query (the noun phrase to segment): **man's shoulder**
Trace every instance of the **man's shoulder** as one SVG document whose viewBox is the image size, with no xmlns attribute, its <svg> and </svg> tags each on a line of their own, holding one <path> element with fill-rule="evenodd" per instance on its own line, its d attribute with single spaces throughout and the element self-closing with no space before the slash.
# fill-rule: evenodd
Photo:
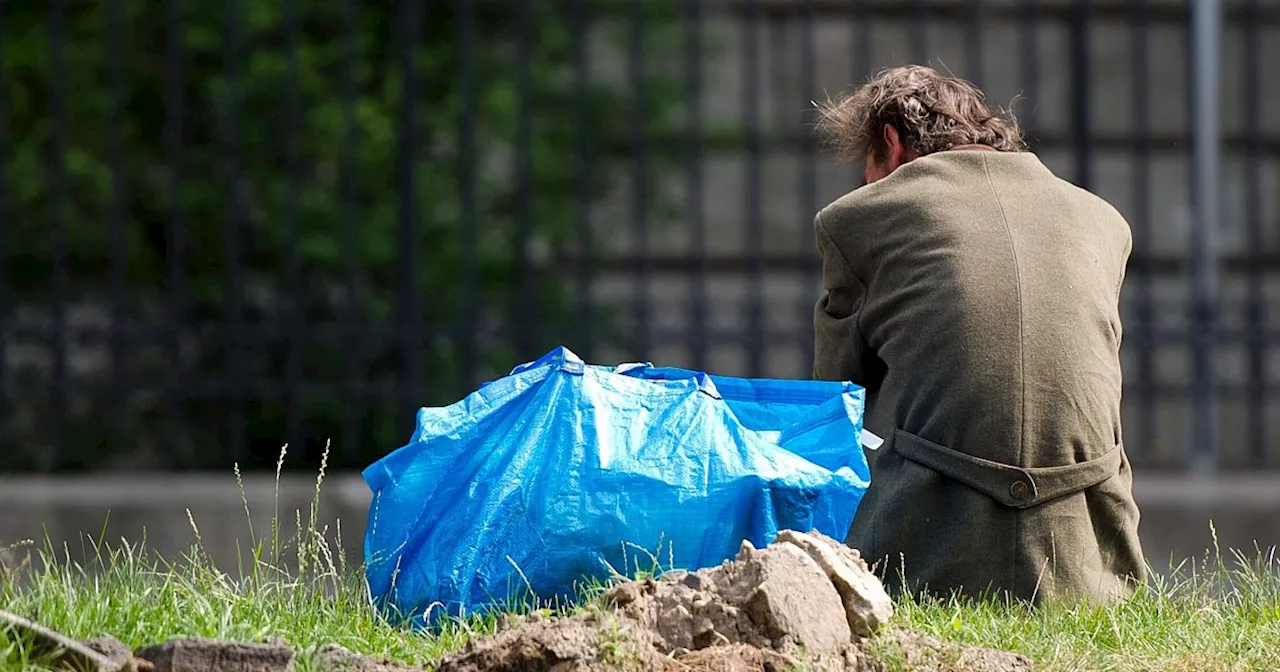
<svg viewBox="0 0 1280 672">
<path fill-rule="evenodd" d="M 1060 198 L 1065 198 L 1074 205 L 1073 210 L 1077 215 L 1110 229 L 1118 238 L 1131 239 L 1131 233 L 1128 221 L 1118 208 L 1103 196 L 1091 190 L 1052 173 L 1046 168 L 1046 172 Z"/>
<path fill-rule="evenodd" d="M 879 181 L 861 186 L 838 197 L 819 211 L 819 218 L 824 224 L 846 226 L 861 222 L 860 226 L 872 226 L 880 222 L 918 219 L 922 215 L 933 209 L 944 211 L 951 207 L 951 200 L 965 191 L 971 191 L 977 186 L 980 173 L 971 172 L 962 162 L 936 160 L 933 154 L 903 165 Z"/>
<path fill-rule="evenodd" d="M 863 185 L 842 194 L 830 202 L 819 211 L 821 217 L 834 216 L 849 212 L 855 212 L 866 205 L 868 190 L 874 185 Z"/>
<path fill-rule="evenodd" d="M 836 198 L 818 212 L 818 224 L 828 232 L 838 237 L 840 230 L 868 234 L 885 227 L 896 229 L 918 222 L 931 222 L 934 227 L 951 221 L 961 226 L 971 211 L 1010 194 L 1017 194 L 1020 201 L 1043 202 L 1045 212 L 1071 211 L 1106 222 L 1127 232 L 1129 226 L 1118 210 L 1102 197 L 1059 177 L 1032 152 L 947 151 L 929 155 L 903 165 L 882 180 L 859 187 Z"/>
<path fill-rule="evenodd" d="M 1102 195 L 1057 175 L 1030 153 L 1021 153 L 1021 164 L 1016 157 L 1009 157 L 1008 164 L 992 169 L 993 184 L 1004 207 L 1003 212 L 1010 215 L 1018 212 L 1017 219 L 1027 225 L 1024 230 L 1030 232 L 1055 230 L 1060 233 L 1045 240 L 1059 240 L 1063 237 L 1084 241 L 1091 248 L 1103 247 L 1127 253 L 1132 246 L 1132 234 L 1125 216 Z"/>
<path fill-rule="evenodd" d="M 881 214 L 886 210 L 899 210 L 911 207 L 917 202 L 915 184 L 904 178 L 903 172 L 907 166 L 903 166 L 889 176 L 875 183 L 863 185 L 844 194 L 833 200 L 819 211 L 819 218 L 824 221 L 853 221 L 865 219 Z"/>
<path fill-rule="evenodd" d="M 995 181 L 1006 180 L 1015 187 L 1024 186 L 1029 183 L 1033 182 L 1043 186 L 1050 186 L 1061 195 L 1081 203 L 1085 203 L 1119 216 L 1119 212 L 1103 197 L 1060 176 L 1040 160 L 1034 152 L 1005 152 L 988 154 L 987 158 L 995 168 L 989 171 Z"/>
</svg>

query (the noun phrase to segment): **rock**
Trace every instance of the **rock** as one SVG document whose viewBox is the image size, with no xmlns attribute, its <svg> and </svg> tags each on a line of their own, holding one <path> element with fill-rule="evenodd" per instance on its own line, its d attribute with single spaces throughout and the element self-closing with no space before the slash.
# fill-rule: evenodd
<svg viewBox="0 0 1280 672">
<path fill-rule="evenodd" d="M 606 599 L 628 617 L 656 635 L 655 644 L 664 655 L 683 650 L 694 651 L 718 645 L 743 644 L 783 651 L 801 649 L 818 654 L 831 652 L 850 642 L 851 636 L 841 598 L 821 567 L 802 550 L 791 544 L 776 544 L 758 551 L 745 543 L 737 559 L 716 567 L 674 577 L 620 585 L 606 593 Z"/>
<path fill-rule="evenodd" d="M 742 576 L 732 587 L 749 593 L 740 603 L 748 621 L 759 629 L 774 650 L 787 651 L 795 647 L 820 655 L 834 652 L 849 641 L 851 637 L 840 596 L 828 580 L 822 568 L 803 550 L 789 544 L 776 544 L 754 553 L 751 562 L 746 563 Z M 739 619 L 740 630 L 744 629 L 743 619 Z M 737 597 L 730 590 L 729 600 Z"/>
<path fill-rule="evenodd" d="M 113 670 L 118 670 L 122 668 L 133 660 L 133 652 L 129 647 L 114 637 L 107 636 L 90 639 L 83 642 L 85 646 L 105 656 L 114 665 Z"/>
<path fill-rule="evenodd" d="M 310 669 L 318 669 L 324 672 L 384 672 L 385 668 L 376 661 L 370 658 L 356 654 L 342 647 L 334 645 L 329 645 L 320 649 L 313 657 L 314 665 Z"/>
<path fill-rule="evenodd" d="M 118 672 L 125 666 L 129 665 L 128 661 L 120 663 L 80 642 L 15 614 L 0 610 L 0 628 L 8 639 L 25 639 L 32 657 L 48 658 L 57 666 L 83 672 Z"/>
<path fill-rule="evenodd" d="M 156 672 L 292 672 L 293 653 L 289 648 L 275 644 L 242 643 L 200 639 L 181 639 L 137 651 L 137 656 L 152 663 Z"/>
<path fill-rule="evenodd" d="M 1031 672 L 1035 665 L 1029 658 L 1013 652 L 955 644 L 920 634 L 897 630 L 890 630 L 880 637 L 880 646 L 893 651 L 906 669 L 924 671 L 970 670 L 985 672 Z"/>
<path fill-rule="evenodd" d="M 386 662 L 380 662 L 372 658 L 354 653 L 340 646 L 334 645 L 328 645 L 321 648 L 315 655 L 313 659 L 314 664 L 306 669 L 317 670 L 321 672 L 409 672 L 421 669 L 397 665 Z"/>
<path fill-rule="evenodd" d="M 809 555 L 823 570 L 839 594 L 844 606 L 848 624 L 852 632 L 863 637 L 868 637 L 879 631 L 893 615 L 893 604 L 879 579 L 872 573 L 857 552 L 834 540 L 819 534 L 804 534 L 786 529 L 777 535 L 777 541 L 794 545 Z"/>
<path fill-rule="evenodd" d="M 628 582 L 615 587 L 607 593 L 607 600 L 617 607 L 624 607 L 633 603 L 641 599 L 645 593 L 645 584 L 640 582 Z M 504 614 L 502 618 L 508 617 Z"/>
</svg>

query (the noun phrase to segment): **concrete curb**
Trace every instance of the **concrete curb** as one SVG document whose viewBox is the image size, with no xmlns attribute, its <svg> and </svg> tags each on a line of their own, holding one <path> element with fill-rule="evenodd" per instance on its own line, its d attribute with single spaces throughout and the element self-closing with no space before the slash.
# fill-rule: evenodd
<svg viewBox="0 0 1280 672">
<path fill-rule="evenodd" d="M 45 533 L 60 550 L 65 543 L 71 551 L 92 546 L 84 537 L 102 535 L 110 543 L 145 539 L 148 547 L 171 558 L 187 550 L 196 539 L 186 512 L 190 510 L 208 552 L 223 569 L 235 570 L 237 541 L 246 552 L 250 545 L 249 524 L 234 476 L 230 472 L 185 474 L 154 473 L 77 476 L 0 477 L 0 549 L 19 539 L 44 540 Z M 1198 478 L 1179 474 L 1136 474 L 1134 492 L 1142 512 L 1140 531 L 1147 555 L 1158 571 L 1186 558 L 1202 559 L 1215 543 L 1209 527 L 1212 520 L 1224 557 L 1231 547 L 1255 556 L 1255 546 L 1265 549 L 1280 544 L 1280 472 Z M 325 478 L 319 508 L 321 527 L 328 526 L 331 538 L 336 540 L 340 521 L 342 544 L 349 560 L 359 563 L 370 495 L 358 473 L 339 473 Z M 295 511 L 306 521 L 315 487 L 315 476 L 287 475 L 279 483 L 279 508 L 284 538 L 294 529 Z M 273 474 L 245 476 L 244 485 L 256 538 L 269 535 L 277 485 Z"/>
</svg>

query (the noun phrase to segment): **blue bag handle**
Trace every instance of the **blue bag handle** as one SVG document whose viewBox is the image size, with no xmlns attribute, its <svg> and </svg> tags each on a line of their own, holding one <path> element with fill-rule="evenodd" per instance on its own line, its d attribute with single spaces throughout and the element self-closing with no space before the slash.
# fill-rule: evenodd
<svg viewBox="0 0 1280 672">
<path fill-rule="evenodd" d="M 716 399 L 722 399 L 721 395 L 711 377 L 704 372 L 672 367 L 656 367 L 648 362 L 634 362 L 617 365 L 613 370 L 614 373 L 647 380 L 694 380 L 698 390 Z"/>
<path fill-rule="evenodd" d="M 551 366 L 558 368 L 563 371 L 574 374 L 582 374 L 586 367 L 584 360 L 563 346 L 559 346 L 536 360 L 519 365 L 512 369 L 509 375 L 513 376 L 531 370 Z"/>
</svg>

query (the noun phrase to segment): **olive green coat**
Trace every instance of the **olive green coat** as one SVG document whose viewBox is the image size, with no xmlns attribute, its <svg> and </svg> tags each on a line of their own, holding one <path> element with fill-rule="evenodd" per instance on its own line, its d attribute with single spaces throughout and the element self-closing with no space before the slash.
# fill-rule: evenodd
<svg viewBox="0 0 1280 672">
<path fill-rule="evenodd" d="M 830 204 L 815 217 L 816 238 L 823 265 L 824 294 L 815 308 L 815 378 L 852 381 L 868 389 L 865 427 L 885 441 L 869 455 L 873 478 L 846 540 L 880 566 L 888 583 L 975 596 L 993 589 L 1035 602 L 1050 596 L 1095 599 L 1126 596 L 1146 576 L 1137 531 L 1139 514 L 1131 494 L 1131 469 L 1122 445 L 1119 295 L 1131 246 L 1130 228 L 1120 214 L 1103 200 L 1054 176 L 1034 154 L 954 149 L 920 158 Z"/>
</svg>

